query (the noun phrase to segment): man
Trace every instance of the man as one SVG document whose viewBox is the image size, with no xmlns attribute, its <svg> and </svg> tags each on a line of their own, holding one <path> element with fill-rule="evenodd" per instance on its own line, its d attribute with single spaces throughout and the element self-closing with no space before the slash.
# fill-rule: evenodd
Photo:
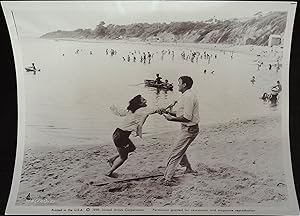
<svg viewBox="0 0 300 216">
<path fill-rule="evenodd" d="M 156 81 L 155 79 L 156 84 L 161 84 L 162 83 L 161 79 L 162 79 L 159 74 L 156 74 Z"/>
<path fill-rule="evenodd" d="M 271 88 L 274 89 L 279 93 L 282 91 L 282 86 L 280 82 L 281 81 L 277 81 L 277 84 Z"/>
<path fill-rule="evenodd" d="M 173 146 L 173 148 L 168 159 L 167 166 L 164 175 L 164 185 L 172 185 L 172 178 L 179 163 L 182 167 L 186 167 L 185 173 L 196 173 L 192 168 L 190 163 L 185 153 L 189 146 L 199 133 L 199 128 L 198 124 L 200 120 L 199 115 L 199 105 L 198 100 L 195 94 L 191 90 L 193 83 L 192 77 L 186 76 L 181 76 L 178 80 L 178 86 L 179 90 L 182 94 L 181 98 L 178 101 L 177 112 L 165 111 L 163 115 L 169 121 L 181 122 L 181 131 L 178 138 L 177 142 Z"/>
<path fill-rule="evenodd" d="M 37 70 L 34 63 L 31 64 L 33 65 L 28 68 L 32 68 L 33 72 L 33 76 L 34 75 L 36 74 L 36 70 Z"/>
<path fill-rule="evenodd" d="M 271 92 L 271 96 L 270 98 L 271 104 L 276 105 L 276 104 L 278 100 L 278 95 L 282 90 L 282 86 L 280 82 L 281 81 L 277 81 L 277 85 L 273 86 Z"/>
</svg>

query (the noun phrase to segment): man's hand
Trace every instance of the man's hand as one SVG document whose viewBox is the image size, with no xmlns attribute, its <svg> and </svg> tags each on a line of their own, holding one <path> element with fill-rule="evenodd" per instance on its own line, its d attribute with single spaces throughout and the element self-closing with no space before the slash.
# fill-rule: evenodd
<svg viewBox="0 0 300 216">
<path fill-rule="evenodd" d="M 166 109 L 162 108 L 161 108 L 157 110 L 156 109 L 156 113 L 160 114 L 161 115 L 166 112 Z"/>
</svg>

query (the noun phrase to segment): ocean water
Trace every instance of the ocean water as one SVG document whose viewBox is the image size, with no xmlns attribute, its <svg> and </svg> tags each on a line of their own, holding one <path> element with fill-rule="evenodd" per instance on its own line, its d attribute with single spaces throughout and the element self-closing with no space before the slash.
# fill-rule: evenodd
<svg viewBox="0 0 300 216">
<path fill-rule="evenodd" d="M 275 67 L 268 69 L 268 62 L 275 62 L 276 54 L 270 53 L 263 58 L 264 64 L 258 71 L 256 62 L 259 57 L 243 53 L 233 53 L 220 50 L 205 50 L 196 45 L 186 44 L 160 44 L 117 42 L 86 42 L 38 39 L 24 39 L 20 41 L 22 52 L 24 67 L 30 66 L 31 62 L 35 62 L 37 68 L 42 69 L 36 75 L 23 71 L 25 90 L 25 104 L 26 146 L 54 146 L 98 144 L 112 142 L 111 134 L 122 118 L 113 115 L 109 109 L 110 105 L 114 104 L 120 107 L 126 108 L 129 100 L 137 94 L 141 94 L 147 99 L 149 107 L 161 107 L 166 106 L 180 96 L 177 85 L 178 76 L 187 75 L 194 79 L 193 91 L 199 96 L 201 125 L 228 121 L 238 118 L 249 118 L 279 112 L 280 104 L 273 108 L 259 99 L 263 92 L 270 92 L 271 86 L 281 79 L 281 71 L 276 72 Z M 157 114 L 149 117 L 143 129 L 145 136 L 179 129 L 179 124 L 167 121 L 161 116 Z M 168 79 L 174 86 L 174 91 L 158 91 L 152 88 L 146 87 L 142 84 L 144 79 L 154 79 L 157 72 L 164 79 Z M 190 50 L 209 53 L 213 55 L 209 63 L 203 58 L 193 62 L 183 60 L 180 54 L 184 51 L 188 54 Z M 145 64 L 140 62 L 141 52 L 148 52 L 155 53 L 150 63 L 146 60 Z M 135 52 L 137 62 L 127 62 L 127 56 Z M 118 53 L 113 56 L 106 54 L 105 49 L 115 49 Z M 174 58 L 167 52 L 162 59 L 162 50 L 174 51 Z M 250 81 L 253 75 L 257 78 L 253 85 Z M 74 53 L 79 48 L 78 54 Z M 207 74 L 203 73 L 206 68 Z M 122 60 L 123 55 L 126 59 Z"/>
</svg>

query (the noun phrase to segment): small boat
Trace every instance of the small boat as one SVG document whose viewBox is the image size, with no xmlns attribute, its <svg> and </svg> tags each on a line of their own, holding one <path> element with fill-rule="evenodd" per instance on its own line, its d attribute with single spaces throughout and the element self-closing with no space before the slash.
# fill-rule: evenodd
<svg viewBox="0 0 300 216">
<path fill-rule="evenodd" d="M 150 80 L 146 79 L 145 81 L 144 79 L 145 86 L 158 88 L 159 89 L 163 89 L 172 91 L 173 89 L 173 85 L 169 83 L 163 83 L 157 84 L 155 80 Z"/>
<path fill-rule="evenodd" d="M 37 70 L 30 67 L 26 67 L 28 68 L 25 68 L 26 72 L 33 72 Z"/>
<path fill-rule="evenodd" d="M 27 67 L 25 68 L 26 72 L 36 72 L 41 70 L 39 69 L 34 69 L 31 67 Z"/>
</svg>

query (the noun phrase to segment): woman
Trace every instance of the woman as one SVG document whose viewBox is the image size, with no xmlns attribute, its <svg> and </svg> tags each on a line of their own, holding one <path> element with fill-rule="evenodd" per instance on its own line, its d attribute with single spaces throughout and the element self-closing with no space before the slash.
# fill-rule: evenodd
<svg viewBox="0 0 300 216">
<path fill-rule="evenodd" d="M 136 149 L 129 137 L 132 132 L 136 132 L 136 136 L 140 136 L 142 139 L 142 126 L 148 117 L 150 115 L 156 113 L 161 113 L 163 109 L 154 110 L 150 110 L 145 108 L 147 105 L 147 100 L 140 95 L 138 95 L 129 101 L 129 104 L 125 113 L 120 113 L 118 110 L 117 112 L 115 107 L 111 107 L 111 110 L 116 114 L 120 116 L 125 116 L 124 120 L 114 132 L 113 135 L 113 140 L 119 154 L 109 159 L 108 161 L 111 167 L 111 168 L 105 175 L 113 178 L 113 172 L 125 162 L 128 158 L 128 154 Z"/>
</svg>

